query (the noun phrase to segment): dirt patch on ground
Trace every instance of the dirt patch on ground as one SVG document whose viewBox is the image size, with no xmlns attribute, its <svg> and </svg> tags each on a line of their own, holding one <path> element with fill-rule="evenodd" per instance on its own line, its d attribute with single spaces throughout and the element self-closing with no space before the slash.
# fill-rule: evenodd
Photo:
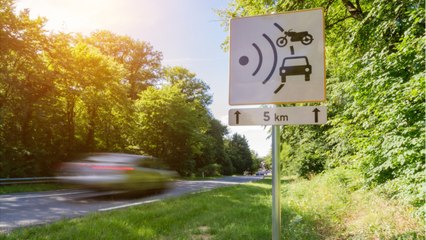
<svg viewBox="0 0 426 240">
<path fill-rule="evenodd" d="M 210 227 L 206 226 L 201 226 L 197 228 L 191 236 L 191 239 L 194 240 L 208 240 L 212 239 L 213 236 L 209 233 L 210 231 Z"/>
</svg>

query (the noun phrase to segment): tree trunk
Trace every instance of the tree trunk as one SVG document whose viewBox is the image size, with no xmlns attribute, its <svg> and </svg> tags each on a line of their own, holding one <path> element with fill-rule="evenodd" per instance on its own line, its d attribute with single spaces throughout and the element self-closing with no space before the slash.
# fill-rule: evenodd
<svg viewBox="0 0 426 240">
<path fill-rule="evenodd" d="M 75 128 L 75 110 L 74 112 L 75 104 L 75 99 L 72 99 L 68 98 L 66 104 L 67 130 L 67 146 L 66 148 L 68 153 L 72 152 L 74 149 Z"/>
<path fill-rule="evenodd" d="M 359 0 L 356 0 L 356 7 L 351 1 L 347 0 L 342 0 L 342 2 L 345 6 L 348 11 L 354 19 L 358 20 L 362 20 L 364 16 L 360 5 Z"/>
<path fill-rule="evenodd" d="M 28 148 L 30 143 L 30 124 L 32 120 L 33 113 L 33 109 L 31 105 L 26 107 L 25 114 L 22 126 L 21 137 L 21 141 L 24 147 Z"/>
<path fill-rule="evenodd" d="M 95 143 L 94 139 L 95 135 L 96 119 L 97 111 L 96 107 L 89 107 L 89 112 L 88 110 L 89 116 L 88 131 L 86 141 L 86 146 L 88 151 L 93 151 L 95 146 L 94 147 Z"/>
</svg>

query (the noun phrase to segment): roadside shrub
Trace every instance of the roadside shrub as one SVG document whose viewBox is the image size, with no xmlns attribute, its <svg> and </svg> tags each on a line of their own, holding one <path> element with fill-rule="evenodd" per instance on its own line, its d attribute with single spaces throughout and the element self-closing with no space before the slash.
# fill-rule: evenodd
<svg viewBox="0 0 426 240">
<path fill-rule="evenodd" d="M 322 157 L 314 154 L 309 154 L 302 160 L 301 165 L 298 171 L 299 175 L 307 179 L 310 175 L 314 175 L 319 173 L 323 171 L 324 169 L 324 161 Z"/>
<path fill-rule="evenodd" d="M 198 170 L 200 176 L 203 172 L 205 174 L 203 175 L 209 177 L 220 176 L 221 174 L 221 165 L 214 163 L 215 164 L 210 164 Z"/>
</svg>

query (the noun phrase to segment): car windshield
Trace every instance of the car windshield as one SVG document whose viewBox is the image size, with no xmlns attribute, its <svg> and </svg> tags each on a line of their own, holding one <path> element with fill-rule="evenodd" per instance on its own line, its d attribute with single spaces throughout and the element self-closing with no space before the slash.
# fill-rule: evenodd
<svg viewBox="0 0 426 240">
<path fill-rule="evenodd" d="M 283 66 L 303 66 L 307 65 L 306 59 L 303 57 L 299 58 L 295 58 L 289 59 L 285 59 L 283 63 Z"/>
<path fill-rule="evenodd" d="M 144 156 L 128 154 L 121 154 L 107 153 L 109 154 L 103 153 L 94 153 L 92 154 L 87 154 L 75 159 L 77 161 L 99 162 L 108 163 L 133 163 L 140 159 L 144 159 Z"/>
</svg>

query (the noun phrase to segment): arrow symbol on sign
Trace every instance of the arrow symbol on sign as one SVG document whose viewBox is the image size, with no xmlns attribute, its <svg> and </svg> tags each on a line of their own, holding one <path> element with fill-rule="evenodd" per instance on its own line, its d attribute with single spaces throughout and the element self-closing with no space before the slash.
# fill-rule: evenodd
<svg viewBox="0 0 426 240">
<path fill-rule="evenodd" d="M 237 110 L 234 114 L 236 115 L 236 124 L 239 124 L 239 115 L 242 114 L 238 111 Z"/>
<path fill-rule="evenodd" d="M 317 108 L 316 107 L 313 111 L 315 115 L 315 122 L 318 122 L 318 113 L 321 111 Z"/>
</svg>

